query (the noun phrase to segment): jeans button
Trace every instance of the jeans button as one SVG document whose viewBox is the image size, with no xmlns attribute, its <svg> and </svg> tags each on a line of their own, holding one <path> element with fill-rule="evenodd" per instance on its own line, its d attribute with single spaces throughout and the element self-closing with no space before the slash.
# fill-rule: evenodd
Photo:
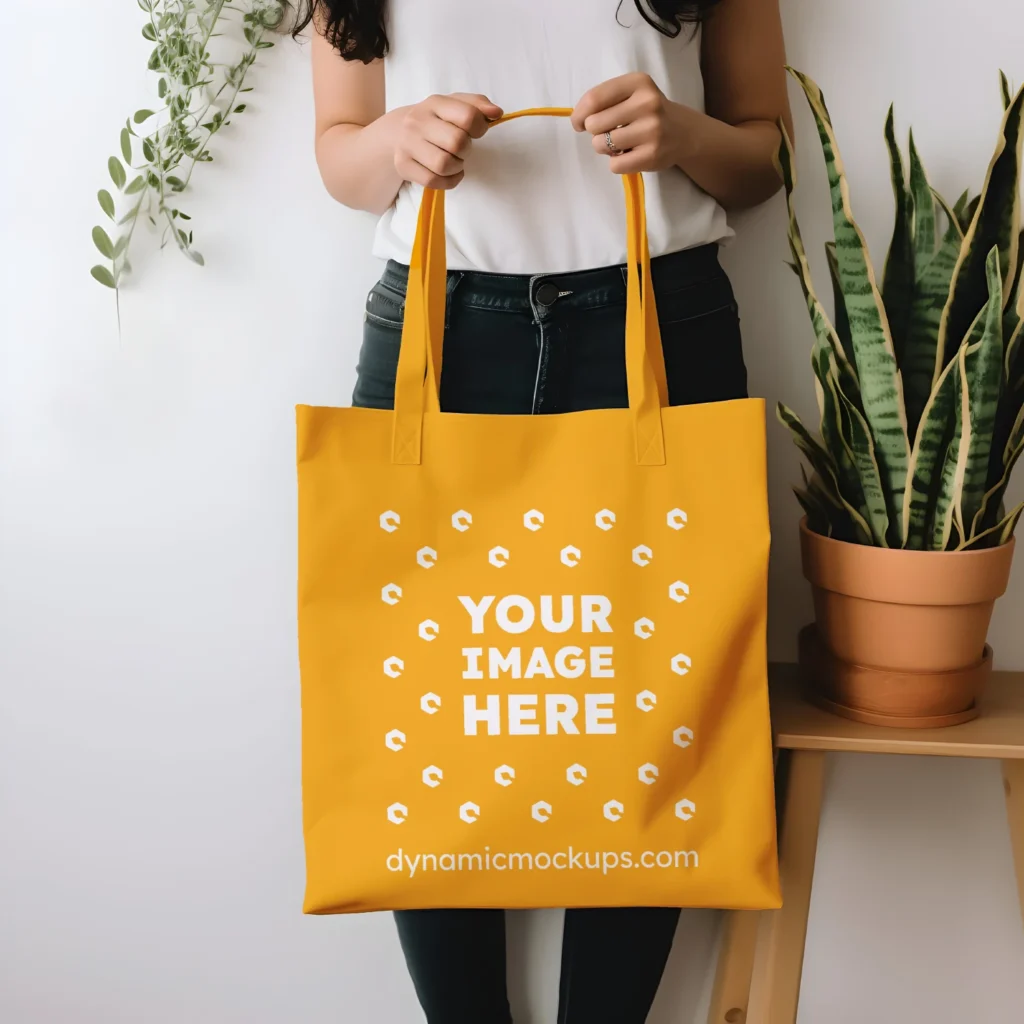
<svg viewBox="0 0 1024 1024">
<path fill-rule="evenodd" d="M 543 283 L 537 289 L 535 297 L 538 304 L 546 306 L 552 306 L 557 300 L 559 296 L 559 290 L 554 284 L 548 283 Z"/>
</svg>

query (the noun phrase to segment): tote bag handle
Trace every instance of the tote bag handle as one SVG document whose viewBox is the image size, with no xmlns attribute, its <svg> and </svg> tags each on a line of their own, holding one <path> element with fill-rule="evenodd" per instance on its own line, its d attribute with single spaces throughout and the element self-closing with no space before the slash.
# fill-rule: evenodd
<svg viewBox="0 0 1024 1024">
<path fill-rule="evenodd" d="M 447 273 L 443 190 L 424 189 L 410 263 L 403 329 L 395 391 L 392 463 L 418 466 L 421 462 L 424 413 L 439 413 L 439 384 L 444 334 Z M 627 249 L 627 297 L 625 349 L 629 406 L 634 426 L 636 459 L 639 465 L 665 465 L 665 455 L 661 408 L 668 404 L 663 355 L 651 272 L 643 180 L 639 174 L 622 175 L 626 202 Z M 570 116 L 570 108 L 538 108 L 506 114 L 496 124 L 526 116 Z"/>
</svg>

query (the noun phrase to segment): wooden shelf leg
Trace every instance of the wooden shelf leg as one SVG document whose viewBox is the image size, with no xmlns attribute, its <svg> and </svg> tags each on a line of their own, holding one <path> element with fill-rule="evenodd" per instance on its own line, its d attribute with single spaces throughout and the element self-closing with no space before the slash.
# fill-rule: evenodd
<svg viewBox="0 0 1024 1024">
<path fill-rule="evenodd" d="M 791 751 L 787 758 L 788 764 L 780 764 L 780 871 L 784 907 L 780 910 L 761 913 L 745 1024 L 792 1024 L 796 1022 L 823 792 L 825 753 L 818 751 Z"/>
<path fill-rule="evenodd" d="M 1022 919 L 1024 921 L 1024 760 L 1004 760 L 1003 765 L 1003 775 L 1018 894 L 1021 907 Z"/>
<path fill-rule="evenodd" d="M 747 1019 L 747 1008 L 758 928 L 761 911 L 732 911 L 726 913 L 723 925 L 723 932 L 708 1020 L 708 1024 L 743 1024 Z"/>
</svg>

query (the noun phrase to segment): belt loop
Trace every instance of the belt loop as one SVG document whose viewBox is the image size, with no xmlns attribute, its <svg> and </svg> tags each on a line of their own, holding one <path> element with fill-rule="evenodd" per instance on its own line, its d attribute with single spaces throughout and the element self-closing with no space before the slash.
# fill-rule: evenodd
<svg viewBox="0 0 1024 1024">
<path fill-rule="evenodd" d="M 454 294 L 464 275 L 462 271 L 450 271 L 447 278 L 446 285 L 445 329 L 448 330 L 450 323 L 452 300 Z"/>
<path fill-rule="evenodd" d="M 620 265 L 619 269 L 621 274 L 623 289 L 623 298 L 628 294 L 628 265 Z"/>
</svg>

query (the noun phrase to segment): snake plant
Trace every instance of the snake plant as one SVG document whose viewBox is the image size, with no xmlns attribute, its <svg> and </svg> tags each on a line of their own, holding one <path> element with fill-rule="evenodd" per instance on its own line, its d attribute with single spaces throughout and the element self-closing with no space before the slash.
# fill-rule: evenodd
<svg viewBox="0 0 1024 1024">
<path fill-rule="evenodd" d="M 812 530 L 837 539 L 869 545 L 920 550 L 966 550 L 1000 545 L 1010 540 L 1024 504 L 1007 511 L 1003 500 L 1012 470 L 1024 447 L 1024 237 L 1021 233 L 1020 177 L 1024 123 L 1024 88 L 1013 96 L 1003 75 L 1004 114 L 999 139 L 981 194 L 972 200 L 967 192 L 952 207 L 931 187 L 911 132 L 906 161 L 896 140 L 891 107 L 885 129 L 895 195 L 895 227 L 880 283 L 863 235 L 853 217 L 848 183 L 822 90 L 806 75 L 792 71 L 808 99 L 824 154 L 830 188 L 835 239 L 826 246 L 834 299 L 834 316 L 830 319 L 815 290 L 794 207 L 795 172 L 792 146 L 784 128 L 778 163 L 787 198 L 792 266 L 800 280 L 816 338 L 811 357 L 820 417 L 819 437 L 812 434 L 786 405 L 778 405 L 779 420 L 789 429 L 811 469 L 796 492 Z"/>
</svg>

